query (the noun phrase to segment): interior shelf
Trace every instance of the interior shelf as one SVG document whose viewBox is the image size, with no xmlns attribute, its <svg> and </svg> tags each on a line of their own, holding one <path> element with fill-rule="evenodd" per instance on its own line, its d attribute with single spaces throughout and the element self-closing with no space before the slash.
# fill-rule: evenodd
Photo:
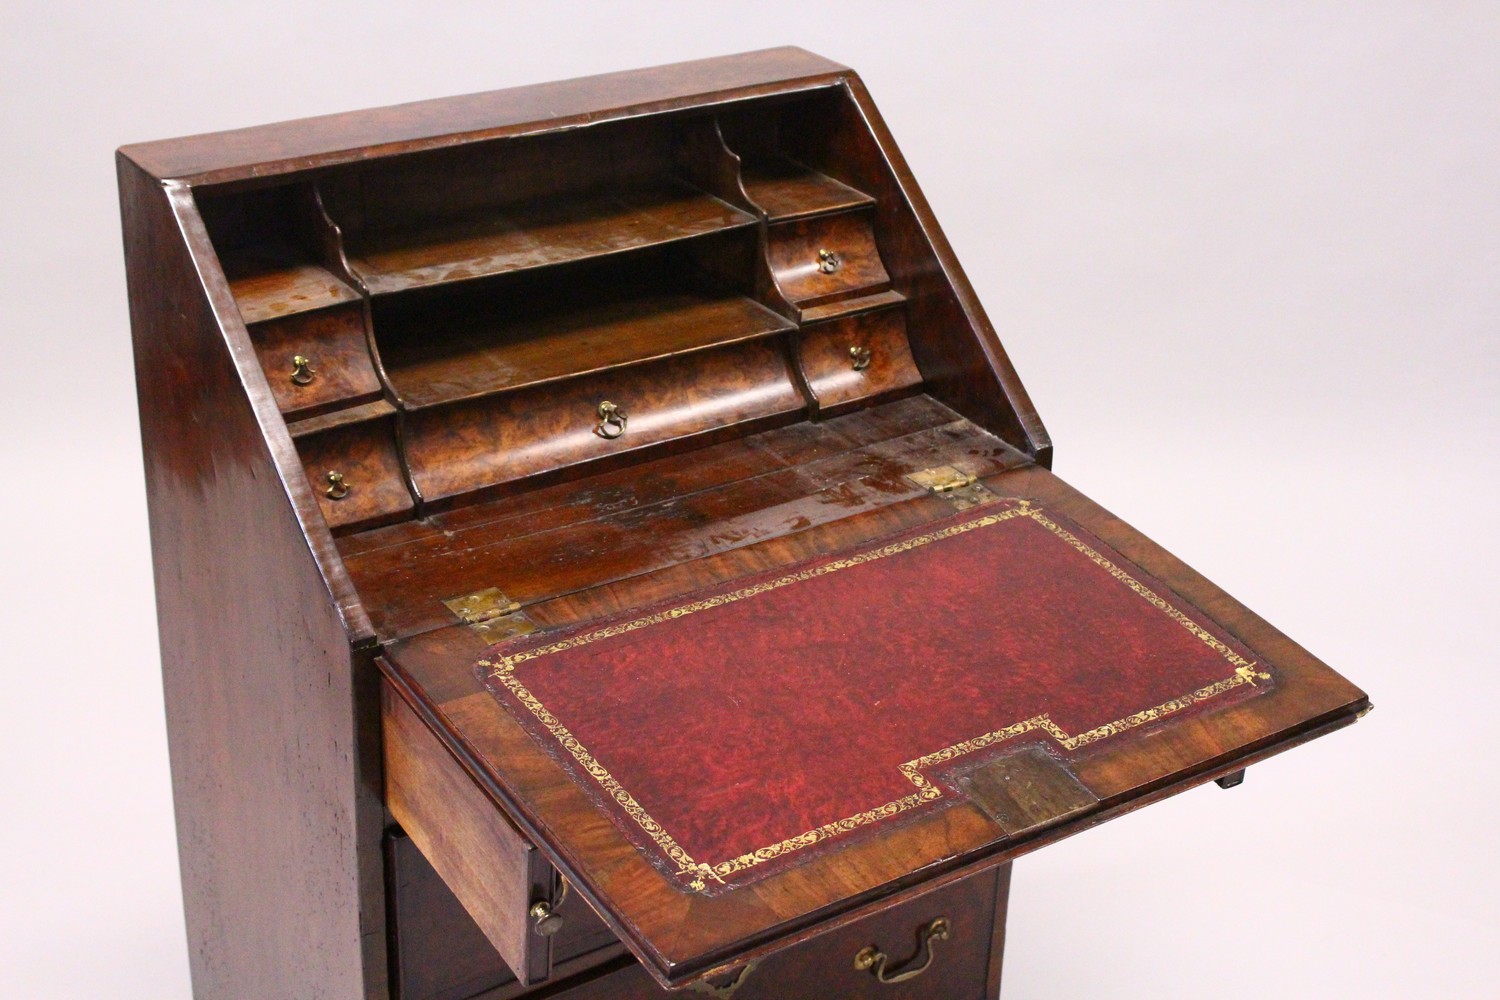
<svg viewBox="0 0 1500 1000">
<path fill-rule="evenodd" d="M 796 162 L 779 156 L 755 156 L 746 158 L 742 166 L 742 182 L 748 196 L 766 212 L 770 221 L 780 221 L 857 208 L 874 204 L 872 197 L 821 173 Z"/>
<path fill-rule="evenodd" d="M 443 225 L 363 233 L 350 254 L 350 266 L 374 295 L 587 259 L 754 224 L 755 217 L 682 182 L 666 180 L 613 192 L 583 195 L 569 199 L 541 199 Z"/>
<path fill-rule="evenodd" d="M 222 264 L 244 321 L 246 325 L 360 299 L 359 293 L 326 269 L 308 261 L 296 251 L 282 246 L 263 246 L 251 248 L 241 248 L 223 258 Z"/>
<path fill-rule="evenodd" d="M 873 311 L 896 305 L 905 301 L 905 296 L 891 288 L 866 295 L 838 300 L 810 307 L 802 310 L 800 318 L 804 325 L 838 317 Z"/>
<path fill-rule="evenodd" d="M 381 335 L 381 355 L 391 383 L 405 407 L 417 409 L 779 333 L 794 328 L 792 323 L 749 298 L 734 293 L 680 288 L 596 300 L 560 313 L 544 311 L 518 316 L 503 309 L 455 310 L 445 315 L 443 326 L 424 329 L 420 335 Z"/>
</svg>

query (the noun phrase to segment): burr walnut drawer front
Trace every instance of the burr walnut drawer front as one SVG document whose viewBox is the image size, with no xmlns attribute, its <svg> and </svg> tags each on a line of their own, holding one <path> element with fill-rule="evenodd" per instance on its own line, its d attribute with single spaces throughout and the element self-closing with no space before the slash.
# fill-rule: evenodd
<svg viewBox="0 0 1500 1000">
<path fill-rule="evenodd" d="M 378 402 L 290 424 L 291 432 L 318 504 L 331 529 L 338 533 L 379 525 L 407 517 L 415 504 L 405 480 L 397 447 L 394 414 L 387 403 Z"/>
<path fill-rule="evenodd" d="M 249 328 L 253 344 L 279 409 L 291 419 L 378 399 L 382 389 L 370 357 L 365 328 L 363 304 L 354 302 L 275 318 L 253 323 Z"/>
<path fill-rule="evenodd" d="M 457 404 L 420 409 L 407 415 L 404 431 L 408 462 L 415 485 L 432 510 L 505 484 L 590 463 L 617 460 L 638 450 L 733 428 L 746 430 L 793 418 L 803 407 L 780 337 L 769 337 L 507 392 Z"/>
<path fill-rule="evenodd" d="M 804 326 L 799 336 L 798 357 L 805 380 L 821 411 L 828 414 L 921 385 L 922 378 L 910 351 L 903 308 L 897 307 L 845 316 Z"/>
<path fill-rule="evenodd" d="M 776 282 L 787 299 L 804 309 L 851 296 L 879 291 L 890 287 L 890 280 L 878 250 L 872 226 L 873 214 L 869 211 L 855 211 L 809 219 L 771 224 L 768 231 L 768 257 Z"/>
</svg>

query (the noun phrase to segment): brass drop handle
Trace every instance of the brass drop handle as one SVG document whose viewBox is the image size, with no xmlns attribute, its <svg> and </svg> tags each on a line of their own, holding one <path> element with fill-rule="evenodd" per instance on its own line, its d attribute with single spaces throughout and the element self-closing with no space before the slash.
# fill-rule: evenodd
<svg viewBox="0 0 1500 1000">
<path fill-rule="evenodd" d="M 557 900 L 553 902 L 543 900 L 535 903 L 529 908 L 528 913 L 533 920 L 533 929 L 539 936 L 550 937 L 559 932 L 563 927 L 564 919 L 557 911 L 567 896 L 569 888 L 569 882 L 564 878 L 561 882 L 561 888 Z"/>
<path fill-rule="evenodd" d="M 597 411 L 599 422 L 595 429 L 595 433 L 609 441 L 619 437 L 625 432 L 627 423 L 627 413 L 611 401 L 604 401 L 599 404 Z"/>
<path fill-rule="evenodd" d="M 865 948 L 856 954 L 853 967 L 861 971 L 871 971 L 882 984 L 896 984 L 913 979 L 925 972 L 933 963 L 935 956 L 933 940 L 946 940 L 949 936 L 951 924 L 947 917 L 937 917 L 919 933 L 920 942 L 919 955 L 925 950 L 927 958 L 920 966 L 912 967 L 910 962 L 902 972 L 888 975 L 886 971 L 888 956 L 873 945 Z M 914 955 L 912 962 L 917 961 Z"/>
<path fill-rule="evenodd" d="M 827 249 L 819 249 L 817 255 L 817 262 L 818 270 L 824 274 L 834 274 L 840 269 L 843 263 L 841 255 L 835 251 Z"/>
<path fill-rule="evenodd" d="M 872 351 L 868 346 L 854 345 L 849 348 L 849 355 L 851 359 L 851 363 L 853 371 L 862 371 L 869 367 L 872 359 Z"/>
<path fill-rule="evenodd" d="M 336 471 L 331 470 L 326 473 L 325 479 L 328 485 L 324 492 L 326 496 L 335 501 L 340 500 L 347 496 L 350 490 L 342 474 Z"/>
<path fill-rule="evenodd" d="M 293 383 L 300 386 L 308 385 L 313 381 L 317 373 L 311 366 L 312 362 L 308 357 L 295 354 L 292 360 L 293 366 L 293 371 L 290 378 Z"/>
</svg>

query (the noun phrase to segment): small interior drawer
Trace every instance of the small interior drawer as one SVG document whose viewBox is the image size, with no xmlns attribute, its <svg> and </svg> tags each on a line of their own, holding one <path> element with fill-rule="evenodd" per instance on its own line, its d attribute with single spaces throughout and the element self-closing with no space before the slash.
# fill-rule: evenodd
<svg viewBox="0 0 1500 1000">
<path fill-rule="evenodd" d="M 336 531 L 368 527 L 401 519 L 411 513 L 415 504 L 404 478 L 396 446 L 393 408 L 381 401 L 289 425 L 317 501 L 330 527 Z"/>
<path fill-rule="evenodd" d="M 357 302 L 271 319 L 249 326 L 251 339 L 281 413 L 296 418 L 381 398 L 381 387 L 368 351 L 362 303 Z"/>
<path fill-rule="evenodd" d="M 408 415 L 405 431 L 407 458 L 416 487 L 429 504 L 437 504 L 505 483 L 630 453 L 638 449 L 706 432 L 740 426 L 800 412 L 804 407 L 779 338 L 761 339 L 504 393 L 464 403 L 419 410 Z"/>
<path fill-rule="evenodd" d="M 890 280 L 878 251 L 872 227 L 873 215 L 868 211 L 857 211 L 773 224 L 768 229 L 768 259 L 776 281 L 783 295 L 797 306 L 804 308 L 854 295 L 889 288 Z"/>
<path fill-rule="evenodd" d="M 904 309 L 887 309 L 842 317 L 804 326 L 799 339 L 798 356 L 804 377 L 822 413 L 833 412 L 850 403 L 870 400 L 922 384 L 922 377 L 911 355 L 906 329 Z"/>
</svg>

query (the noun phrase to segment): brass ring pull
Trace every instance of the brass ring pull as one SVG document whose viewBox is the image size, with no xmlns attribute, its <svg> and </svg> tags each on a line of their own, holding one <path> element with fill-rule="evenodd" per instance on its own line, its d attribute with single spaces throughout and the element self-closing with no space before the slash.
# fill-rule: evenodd
<svg viewBox="0 0 1500 1000">
<path fill-rule="evenodd" d="M 595 433 L 608 440 L 613 440 L 621 436 L 625 432 L 627 423 L 627 413 L 612 402 L 604 401 L 599 404 L 597 411 L 599 422 L 595 429 Z"/>
<path fill-rule="evenodd" d="M 336 471 L 331 470 L 326 473 L 325 479 L 328 485 L 324 492 L 326 496 L 335 501 L 340 500 L 348 495 L 350 488 L 345 482 L 342 474 Z"/>
<path fill-rule="evenodd" d="M 721 986 L 717 986 L 702 980 L 690 984 L 688 988 L 694 991 L 724 1000 L 732 996 L 745 982 L 758 965 L 759 960 L 752 960 L 742 967 L 733 981 Z"/>
<path fill-rule="evenodd" d="M 292 360 L 293 366 L 293 372 L 290 377 L 291 381 L 296 385 L 303 386 L 310 384 L 314 379 L 317 373 L 311 366 L 311 361 L 307 356 L 295 355 Z"/>
<path fill-rule="evenodd" d="M 869 367 L 872 359 L 872 352 L 870 348 L 865 346 L 855 345 L 849 348 L 849 355 L 851 359 L 852 369 L 856 371 L 862 371 Z"/>
<path fill-rule="evenodd" d="M 843 261 L 841 255 L 835 251 L 827 249 L 818 249 L 817 262 L 818 270 L 824 274 L 834 274 L 841 268 Z"/>
<path fill-rule="evenodd" d="M 927 958 L 920 966 L 907 968 L 898 973 L 887 975 L 888 956 L 873 945 L 863 949 L 855 956 L 854 967 L 861 971 L 871 971 L 882 984 L 896 984 L 913 979 L 925 972 L 933 963 L 935 956 L 933 945 L 934 940 L 945 940 L 949 937 L 950 921 L 945 917 L 938 917 L 919 933 L 920 943 L 919 953 L 926 951 Z M 915 955 L 911 962 L 916 961 Z"/>
</svg>

